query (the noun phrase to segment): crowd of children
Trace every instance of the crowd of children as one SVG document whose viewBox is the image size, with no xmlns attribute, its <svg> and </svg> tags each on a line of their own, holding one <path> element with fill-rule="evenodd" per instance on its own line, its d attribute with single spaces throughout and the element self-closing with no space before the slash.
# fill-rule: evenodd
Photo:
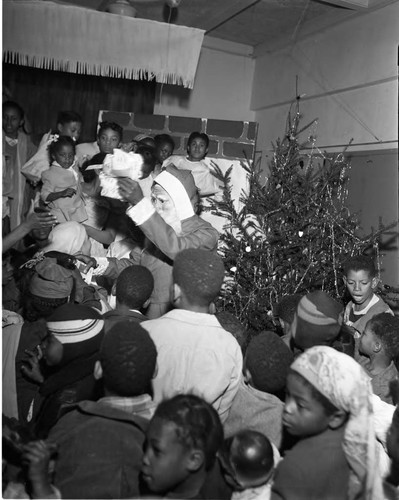
<svg viewBox="0 0 399 500">
<path fill-rule="evenodd" d="M 218 253 L 218 231 L 201 217 L 201 198 L 221 195 L 221 188 L 204 160 L 210 144 L 207 134 L 194 131 L 187 140 L 187 158 L 173 155 L 175 144 L 170 135 L 139 136 L 125 145 L 121 126 L 111 122 L 100 123 L 96 142 L 79 144 L 82 117 L 72 111 L 60 112 L 54 129 L 44 136 L 36 154 L 28 149 L 29 137 L 23 129 L 24 113 L 19 105 L 10 101 L 3 104 L 3 408 L 3 498 L 162 498 L 240 500 L 378 500 L 399 498 L 399 407 L 399 319 L 377 294 L 378 277 L 372 259 L 361 255 L 347 259 L 342 276 L 350 300 L 337 301 L 322 290 L 282 297 L 275 310 L 275 330 L 248 335 L 238 319 L 215 306 L 225 278 L 225 265 Z M 97 169 L 118 148 L 142 157 L 140 179 L 118 179 L 119 199 L 103 197 Z"/>
</svg>

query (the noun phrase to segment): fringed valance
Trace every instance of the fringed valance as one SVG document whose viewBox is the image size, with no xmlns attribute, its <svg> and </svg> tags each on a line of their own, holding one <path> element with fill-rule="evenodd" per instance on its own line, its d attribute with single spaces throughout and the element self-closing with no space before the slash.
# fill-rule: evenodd
<svg viewBox="0 0 399 500">
<path fill-rule="evenodd" d="M 3 62 L 48 69 L 77 73 L 134 79 L 156 79 L 157 82 L 182 85 L 192 89 L 204 34 L 202 30 L 141 19 L 120 16 L 56 2 L 41 0 L 3 0 Z"/>
</svg>

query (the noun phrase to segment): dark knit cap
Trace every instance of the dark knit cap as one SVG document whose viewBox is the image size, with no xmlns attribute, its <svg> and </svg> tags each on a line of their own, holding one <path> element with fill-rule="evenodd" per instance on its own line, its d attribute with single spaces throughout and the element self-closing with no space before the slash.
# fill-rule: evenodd
<svg viewBox="0 0 399 500">
<path fill-rule="evenodd" d="M 289 348 L 279 336 L 273 332 L 269 331 L 264 331 L 252 338 L 247 349 L 245 359 L 245 366 L 249 371 L 252 377 L 253 384 L 255 388 L 266 393 L 277 394 L 285 388 L 287 374 L 290 366 L 294 359 L 293 354 Z"/>
<path fill-rule="evenodd" d="M 343 320 L 343 305 L 336 301 L 323 291 L 319 290 L 308 294 L 303 297 L 298 304 L 296 316 L 293 323 L 293 339 L 296 346 L 302 349 L 306 349 L 316 345 L 324 345 L 331 346 L 333 342 L 337 337 L 340 331 Z"/>
<path fill-rule="evenodd" d="M 154 343 L 147 331 L 137 322 L 127 320 L 118 322 L 111 327 L 104 337 L 100 350 L 100 361 L 102 366 L 104 383 L 105 387 L 118 396 L 131 397 L 143 394 L 150 388 L 150 383 L 155 371 L 157 355 L 157 351 Z"/>
</svg>

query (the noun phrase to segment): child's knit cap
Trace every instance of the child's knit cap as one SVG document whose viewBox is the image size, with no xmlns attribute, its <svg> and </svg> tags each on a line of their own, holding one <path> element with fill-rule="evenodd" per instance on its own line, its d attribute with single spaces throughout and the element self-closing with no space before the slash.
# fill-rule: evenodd
<svg viewBox="0 0 399 500">
<path fill-rule="evenodd" d="M 35 266 L 35 273 L 33 276 L 29 285 L 29 289 L 31 294 L 39 297 L 55 299 L 69 297 L 72 291 L 74 283 L 71 270 L 65 268 L 57 264 L 57 259 L 46 257 Z"/>
<path fill-rule="evenodd" d="M 343 321 L 343 305 L 336 301 L 323 291 L 318 290 L 304 296 L 300 301 L 297 308 L 297 312 L 293 322 L 293 339 L 296 346 L 304 350 L 315 345 L 331 345 L 338 335 Z"/>
<path fill-rule="evenodd" d="M 251 375 L 253 384 L 256 389 L 266 393 L 277 394 L 285 388 L 287 374 L 290 366 L 294 358 L 292 352 L 280 337 L 272 331 L 264 331 L 252 338 L 246 350 L 245 362 L 245 366 L 249 371 Z"/>
<path fill-rule="evenodd" d="M 54 335 L 62 344 L 72 344 L 81 343 L 94 338 L 102 332 L 104 325 L 104 321 L 100 313 L 93 308 L 84 305 L 66 304 L 55 310 L 53 314 L 47 320 L 48 331 Z M 99 346 L 101 339 L 98 339 Z"/>
</svg>

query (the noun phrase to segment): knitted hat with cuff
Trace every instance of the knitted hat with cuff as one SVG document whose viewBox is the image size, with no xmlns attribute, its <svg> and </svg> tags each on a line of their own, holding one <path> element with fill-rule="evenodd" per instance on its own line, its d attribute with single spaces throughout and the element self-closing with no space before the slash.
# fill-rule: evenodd
<svg viewBox="0 0 399 500">
<path fill-rule="evenodd" d="M 72 344 L 83 343 L 88 340 L 95 339 L 102 332 L 104 325 L 104 321 L 100 313 L 93 308 L 84 305 L 66 304 L 53 311 L 55 312 L 47 319 L 47 325 L 48 331 L 54 335 L 62 344 Z M 99 348 L 101 339 L 97 339 Z"/>
<path fill-rule="evenodd" d="M 339 334 L 343 320 L 343 305 L 336 301 L 323 291 L 319 290 L 303 296 L 298 305 L 296 314 L 292 325 L 293 339 L 296 346 L 304 350 L 316 345 L 331 345 Z"/>
</svg>

